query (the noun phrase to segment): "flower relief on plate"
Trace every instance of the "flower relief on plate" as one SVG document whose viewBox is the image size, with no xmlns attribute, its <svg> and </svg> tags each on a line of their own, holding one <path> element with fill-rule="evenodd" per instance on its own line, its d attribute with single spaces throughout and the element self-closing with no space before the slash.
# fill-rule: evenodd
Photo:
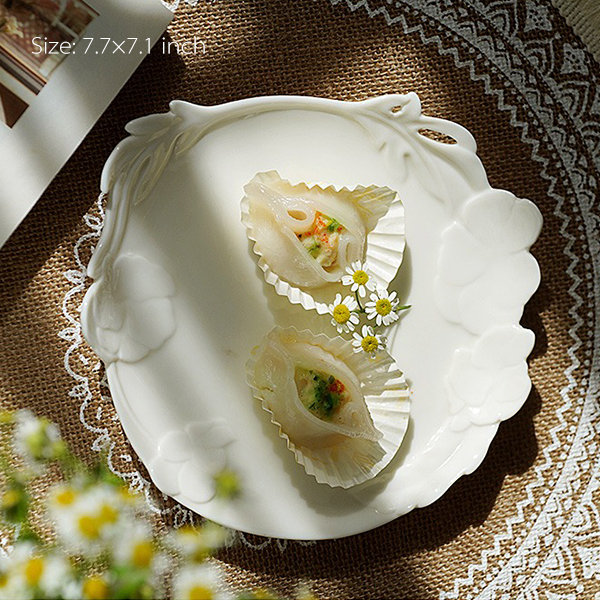
<svg viewBox="0 0 600 600">
<path fill-rule="evenodd" d="M 320 315 L 328 312 L 326 299 L 331 297 L 332 291 L 339 291 L 339 284 L 347 269 L 356 262 L 365 260 L 369 263 L 376 285 L 386 288 L 394 277 L 401 263 L 405 244 L 404 231 L 404 210 L 398 194 L 389 188 L 374 186 L 337 189 L 333 186 L 325 187 L 303 183 L 293 184 L 281 178 L 276 171 L 257 174 L 245 187 L 245 195 L 241 203 L 242 219 L 266 281 L 273 286 L 278 294 L 287 297 L 292 304 L 300 304 L 306 309 L 316 309 Z"/>
<path fill-rule="evenodd" d="M 389 463 L 400 446 L 408 425 L 409 411 L 409 391 L 403 376 L 389 354 L 383 351 L 372 357 L 365 352 L 356 352 L 351 342 L 339 337 L 330 338 L 324 334 L 315 334 L 307 330 L 299 331 L 293 327 L 285 328 L 275 327 L 253 351 L 247 365 L 247 377 L 254 396 L 268 413 L 298 463 L 319 482 L 334 487 L 349 488 L 373 478 Z"/>
</svg>

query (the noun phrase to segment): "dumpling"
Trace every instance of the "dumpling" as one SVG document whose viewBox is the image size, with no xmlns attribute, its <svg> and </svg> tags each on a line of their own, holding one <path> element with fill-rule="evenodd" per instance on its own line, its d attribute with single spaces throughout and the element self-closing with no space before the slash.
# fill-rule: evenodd
<svg viewBox="0 0 600 600">
<path fill-rule="evenodd" d="M 242 202 L 243 221 L 246 226 L 249 238 L 255 242 L 255 250 L 277 276 L 297 287 L 311 289 L 340 281 L 345 269 L 355 261 L 364 259 L 368 234 L 375 228 L 379 219 L 385 215 L 397 194 L 388 188 L 375 186 L 336 190 L 332 187 L 323 189 L 318 186 L 309 187 L 305 184 L 293 185 L 279 177 L 275 171 L 257 174 L 245 187 L 245 196 Z"/>
<path fill-rule="evenodd" d="M 255 380 L 261 388 L 273 392 L 265 397 L 265 407 L 270 410 L 290 439 L 296 444 L 314 448 L 334 445 L 340 441 L 340 436 L 365 439 L 376 443 L 382 436 L 374 427 L 360 389 L 360 383 L 350 369 L 341 361 L 318 345 L 272 335 L 265 342 L 262 351 L 256 361 Z"/>
<path fill-rule="evenodd" d="M 260 346 L 255 349 L 248 363 L 248 382 L 275 424 L 299 463 L 320 482 L 333 486 L 349 487 L 371 478 L 391 459 L 403 435 L 390 434 L 395 440 L 383 440 L 384 434 L 375 427 L 366 398 L 375 392 L 383 398 L 378 406 L 386 416 L 401 410 L 400 422 L 404 423 L 408 415 L 407 403 L 398 402 L 398 398 L 406 399 L 407 389 L 403 379 L 398 383 L 399 371 L 390 368 L 391 357 L 375 364 L 369 357 L 354 353 L 349 342 L 340 338 L 329 338 L 323 334 L 315 335 L 308 331 L 299 332 L 294 328 L 283 329 L 276 327 L 265 338 Z M 397 442 L 392 453 L 388 449 Z"/>
</svg>

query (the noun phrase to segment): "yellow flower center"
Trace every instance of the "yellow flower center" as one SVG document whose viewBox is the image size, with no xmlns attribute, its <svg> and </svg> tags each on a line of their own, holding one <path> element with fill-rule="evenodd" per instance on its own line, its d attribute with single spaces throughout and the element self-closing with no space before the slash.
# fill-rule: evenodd
<svg viewBox="0 0 600 600">
<path fill-rule="evenodd" d="M 389 315 L 392 310 L 392 306 L 389 299 L 378 299 L 375 305 L 375 308 L 377 313 L 383 316 Z"/>
<path fill-rule="evenodd" d="M 212 591 L 208 588 L 201 585 L 197 585 L 189 589 L 188 600 L 212 600 L 214 596 Z"/>
<path fill-rule="evenodd" d="M 364 351 L 368 353 L 372 353 L 378 349 L 379 344 L 376 337 L 371 335 L 366 335 L 361 342 L 361 346 Z"/>
<path fill-rule="evenodd" d="M 130 490 L 127 486 L 123 486 L 119 488 L 118 493 L 121 500 L 127 504 L 132 504 L 136 502 L 138 498 L 138 495 Z"/>
<path fill-rule="evenodd" d="M 83 584 L 83 589 L 82 589 L 84 597 L 89 600 L 105 600 L 109 598 L 109 587 L 105 580 L 101 577 L 95 576 L 87 578 Z"/>
<path fill-rule="evenodd" d="M 0 573 L 0 588 L 3 588 L 8 582 L 8 575 L 5 573 Z"/>
<path fill-rule="evenodd" d="M 118 511 L 113 507 L 107 504 L 103 504 L 100 509 L 98 519 L 101 525 L 108 524 L 112 524 L 116 522 L 118 518 Z"/>
<path fill-rule="evenodd" d="M 21 494 L 17 490 L 13 489 L 9 489 L 9 490 L 5 492 L 2 496 L 1 503 L 3 508 L 11 508 L 17 505 L 21 499 Z"/>
<path fill-rule="evenodd" d="M 333 317 L 337 323 L 341 324 L 345 324 L 349 320 L 350 316 L 350 311 L 346 305 L 342 304 L 335 306 L 333 313 Z"/>
<path fill-rule="evenodd" d="M 136 567 L 143 568 L 147 568 L 150 564 L 154 555 L 154 550 L 151 541 L 141 541 L 134 545 L 132 555 L 132 562 Z"/>
<path fill-rule="evenodd" d="M 24 576 L 26 581 L 29 586 L 34 587 L 38 585 L 44 570 L 44 562 L 42 558 L 38 557 L 35 557 L 28 560 L 24 568 Z"/>
<path fill-rule="evenodd" d="M 366 284 L 369 280 L 369 277 L 367 273 L 363 270 L 359 270 L 355 271 L 352 277 L 354 282 L 358 284 L 358 285 L 362 285 Z"/>
<path fill-rule="evenodd" d="M 67 506 L 72 505 L 76 498 L 76 492 L 70 488 L 65 488 L 56 494 L 55 498 L 57 503 L 62 506 Z"/>
<path fill-rule="evenodd" d="M 101 524 L 99 519 L 95 517 L 88 515 L 83 515 L 79 517 L 77 524 L 79 530 L 81 534 L 89 539 L 96 539 L 99 537 L 100 533 Z"/>
</svg>

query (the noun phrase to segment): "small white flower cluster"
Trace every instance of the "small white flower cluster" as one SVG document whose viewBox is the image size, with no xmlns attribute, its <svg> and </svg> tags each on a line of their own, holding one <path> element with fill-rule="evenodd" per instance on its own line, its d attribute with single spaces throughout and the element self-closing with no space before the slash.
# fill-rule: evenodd
<svg viewBox="0 0 600 600">
<path fill-rule="evenodd" d="M 55 485 L 49 492 L 48 505 L 49 515 L 54 524 L 59 541 L 70 554 L 92 559 L 109 554 L 118 563 L 125 565 L 129 564 L 141 568 L 151 567 L 154 557 L 152 546 L 153 533 L 147 519 L 147 508 L 141 501 L 138 495 L 131 494 L 126 488 L 106 483 L 100 482 L 92 485 L 80 486 L 72 483 Z"/>
<path fill-rule="evenodd" d="M 71 575 L 72 569 L 70 564 L 64 555 L 57 551 L 42 553 L 33 542 L 24 541 L 16 544 L 9 555 L 0 555 L 0 600 L 11 600 L 20 599 L 29 600 L 40 597 L 49 598 L 63 598 L 67 600 L 81 598 L 81 587 L 76 584 L 74 579 Z"/>
<path fill-rule="evenodd" d="M 191 564 L 185 566 L 179 570 L 173 583 L 173 598 L 180 599 L 191 599 L 228 600 L 232 600 L 236 597 L 224 582 L 224 578 L 220 568 L 216 564 L 204 562 L 203 563 Z"/>
<path fill-rule="evenodd" d="M 342 294 L 337 294 L 333 303 L 329 305 L 329 312 L 332 316 L 331 323 L 339 333 L 353 333 L 353 346 L 357 352 L 364 351 L 374 358 L 379 350 L 385 348 L 386 338 L 380 334 L 375 332 L 374 326 L 364 325 L 360 333 L 354 331 L 360 322 L 359 314 L 365 314 L 368 321 L 374 321 L 376 327 L 388 327 L 400 318 L 399 312 L 408 308 L 408 306 L 401 306 L 396 291 L 390 293 L 384 288 L 375 284 L 366 264 L 358 261 L 346 269 L 346 273 L 342 278 L 342 284 L 349 287 L 354 296 L 349 295 L 342 299 Z M 366 297 L 368 291 L 370 300 L 363 305 L 360 299 Z"/>
<path fill-rule="evenodd" d="M 27 468 L 31 469 L 35 473 L 39 473 L 47 461 L 51 461 L 60 458 L 64 451 L 65 447 L 57 426 L 44 418 L 38 418 L 30 410 L 20 410 L 15 415 L 15 426 L 13 444 L 16 454 L 22 458 Z"/>
<path fill-rule="evenodd" d="M 158 538 L 151 524 L 149 510 L 141 495 L 132 493 L 101 465 L 94 471 L 89 471 L 69 452 L 54 424 L 27 411 L 16 413 L 0 413 L 0 425 L 13 425 L 13 444 L 19 455 L 31 468 L 17 470 L 7 464 L 0 464 L 7 486 L 0 496 L 0 514 L 5 523 L 17 527 L 18 539 L 9 555 L 0 553 L 0 600 L 25 600 L 59 598 L 66 600 L 106 600 L 110 598 L 159 598 L 229 600 L 239 597 L 226 583 L 222 570 L 211 556 L 219 549 L 233 544 L 234 535 L 232 531 L 210 522 L 195 527 L 185 526 Z M 39 538 L 31 525 L 29 513 L 31 503 L 28 485 L 51 461 L 63 469 L 64 481 L 51 487 L 46 498 L 47 515 L 54 526 L 55 540 L 50 545 Z M 222 498 L 233 497 L 238 491 L 238 480 L 232 472 L 224 472 L 217 483 Z M 296 595 L 297 600 L 313 600 L 314 596 L 305 591 Z M 260 597 L 251 590 L 247 597 Z"/>
</svg>

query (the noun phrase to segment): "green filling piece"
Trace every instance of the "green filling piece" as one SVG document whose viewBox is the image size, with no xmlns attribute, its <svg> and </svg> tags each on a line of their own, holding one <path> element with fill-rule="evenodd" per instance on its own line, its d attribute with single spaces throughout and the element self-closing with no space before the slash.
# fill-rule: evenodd
<svg viewBox="0 0 600 600">
<path fill-rule="evenodd" d="M 295 381 L 298 391 L 299 398 L 305 408 L 322 420 L 330 420 L 336 413 L 347 398 L 345 387 L 342 382 L 337 379 L 332 375 L 316 370 L 297 367 L 295 371 Z"/>
<path fill-rule="evenodd" d="M 298 239 L 306 249 L 310 256 L 319 261 L 323 267 L 331 266 L 336 261 L 339 235 L 345 228 L 336 219 L 323 214 L 317 211 L 314 222 L 309 230 L 303 233 L 297 234 Z"/>
<path fill-rule="evenodd" d="M 317 241 L 313 241 L 313 242 L 308 249 L 309 254 L 314 258 L 318 258 L 319 252 L 321 246 L 320 245 Z"/>
<path fill-rule="evenodd" d="M 328 225 L 327 224 L 327 229 L 329 232 L 333 232 L 341 226 L 341 225 L 336 219 L 329 217 L 330 221 Z"/>
</svg>

